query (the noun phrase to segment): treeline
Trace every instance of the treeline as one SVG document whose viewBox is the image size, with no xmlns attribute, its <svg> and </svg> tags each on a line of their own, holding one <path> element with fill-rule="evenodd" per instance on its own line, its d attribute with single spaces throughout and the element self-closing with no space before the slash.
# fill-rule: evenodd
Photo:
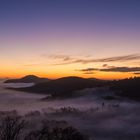
<svg viewBox="0 0 140 140">
<path fill-rule="evenodd" d="M 135 78 L 130 78 L 116 81 L 112 82 L 112 84 L 111 89 L 115 90 L 117 95 L 130 98 L 131 99 L 137 100 L 140 101 L 140 77 L 133 77 Z"/>
<path fill-rule="evenodd" d="M 1 118 L 0 125 L 0 140 L 88 140 L 88 138 L 81 134 L 78 130 L 73 127 L 66 125 L 61 125 L 61 122 L 55 121 L 43 121 L 40 127 L 40 124 L 39 127 L 34 129 L 34 127 L 31 128 L 33 129 L 29 129 L 30 122 L 26 120 L 22 117 L 17 115 L 11 115 L 9 116 L 3 116 L 5 117 Z"/>
</svg>

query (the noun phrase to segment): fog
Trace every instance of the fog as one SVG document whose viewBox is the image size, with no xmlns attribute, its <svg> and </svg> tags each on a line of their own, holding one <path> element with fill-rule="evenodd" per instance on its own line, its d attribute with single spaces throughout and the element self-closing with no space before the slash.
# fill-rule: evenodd
<svg viewBox="0 0 140 140">
<path fill-rule="evenodd" d="M 34 94 L 22 92 L 6 89 L 6 87 L 21 87 L 30 86 L 33 84 L 27 85 L 29 84 L 25 84 L 11 85 L 5 84 L 1 80 L 0 87 L 0 111 L 7 111 L 16 110 L 22 115 L 28 114 L 32 111 L 39 111 L 41 114 L 38 116 L 32 113 L 31 117 L 38 119 L 46 117 L 49 120 L 53 119 L 54 120 L 64 120 L 71 124 L 85 134 L 91 137 L 91 139 L 100 140 L 136 140 L 140 139 L 140 104 L 137 102 L 122 98 L 118 97 L 114 100 L 106 100 L 103 98 L 107 95 L 113 95 L 115 96 L 113 92 L 106 88 L 86 89 L 82 91 L 79 91 L 83 96 L 72 99 L 54 100 L 43 100 L 47 95 L 41 95 L 34 93 Z M 71 110 L 72 107 L 76 110 Z M 66 109 L 70 107 L 70 110 Z M 31 120 L 34 121 L 34 119 Z"/>
</svg>

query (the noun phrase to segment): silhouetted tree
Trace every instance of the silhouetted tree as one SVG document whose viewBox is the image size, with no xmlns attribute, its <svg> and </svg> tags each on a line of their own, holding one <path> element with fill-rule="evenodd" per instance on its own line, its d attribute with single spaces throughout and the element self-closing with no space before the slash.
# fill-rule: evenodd
<svg viewBox="0 0 140 140">
<path fill-rule="evenodd" d="M 43 122 L 43 126 L 40 129 L 36 130 L 29 131 L 28 134 L 23 131 L 25 127 L 26 123 L 27 124 L 25 120 L 22 119 L 22 117 L 15 115 L 11 115 L 13 116 L 8 116 L 1 120 L 0 125 L 0 140 L 88 140 L 88 138 L 84 136 L 76 129 L 72 127 L 62 126 L 57 122 L 56 123 L 56 126 L 52 124 L 56 122 L 54 120 L 54 122 L 47 123 Z"/>
<path fill-rule="evenodd" d="M 78 131 L 74 128 L 72 127 L 68 127 L 64 129 L 61 129 L 60 134 L 60 139 L 58 140 L 87 140 L 87 138 L 86 138 Z M 53 131 L 54 135 L 57 131 L 57 129 L 54 129 Z M 57 136 L 56 139 L 53 140 L 57 140 Z"/>
<path fill-rule="evenodd" d="M 52 140 L 51 137 L 52 139 L 51 133 L 49 129 L 50 128 L 44 127 L 40 130 L 38 130 L 30 132 L 25 138 L 24 140 Z"/>
<path fill-rule="evenodd" d="M 21 132 L 25 125 L 25 121 L 23 120 L 18 116 L 8 116 L 4 118 L 1 123 L 0 128 L 0 140 L 19 140 L 19 136 Z"/>
<path fill-rule="evenodd" d="M 50 128 L 46 127 L 44 127 L 40 130 L 34 131 L 29 133 L 25 138 L 25 140 L 88 140 L 88 138 L 85 138 L 81 133 L 77 131 L 78 130 L 72 127 L 62 128 L 57 127 L 52 129 L 51 131 Z"/>
</svg>

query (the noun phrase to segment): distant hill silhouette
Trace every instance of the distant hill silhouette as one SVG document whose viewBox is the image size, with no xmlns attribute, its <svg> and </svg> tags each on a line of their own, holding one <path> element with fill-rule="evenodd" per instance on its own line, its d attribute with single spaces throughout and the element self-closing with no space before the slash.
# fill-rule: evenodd
<svg viewBox="0 0 140 140">
<path fill-rule="evenodd" d="M 132 78 L 120 80 L 112 82 L 111 90 L 112 89 L 118 91 L 117 94 L 117 95 L 130 98 L 130 99 L 139 100 L 140 102 L 140 77 L 134 77 L 136 78 Z"/>
<path fill-rule="evenodd" d="M 135 100 L 139 100 L 140 102 L 140 77 L 138 77 L 120 80 L 110 81 L 101 80 L 94 78 L 84 78 L 71 76 L 69 77 L 65 77 L 54 80 L 50 80 L 45 78 L 41 78 L 31 75 L 27 76 L 26 76 L 20 79 L 15 79 L 7 80 L 6 83 L 12 82 L 16 83 L 20 82 L 28 83 L 32 82 L 36 83 L 35 85 L 31 87 L 21 88 L 16 88 L 16 90 L 24 91 L 29 92 L 39 93 L 44 94 L 50 94 L 55 98 L 70 97 L 77 96 L 75 91 L 82 90 L 82 89 L 98 87 L 108 86 L 113 90 L 115 91 L 117 95 L 129 98 Z"/>
<path fill-rule="evenodd" d="M 97 87 L 105 85 L 105 82 L 96 79 L 94 80 L 77 77 L 62 77 L 64 78 L 55 79 L 57 80 L 52 80 L 48 82 L 42 83 L 37 84 L 31 87 L 25 88 L 21 88 L 19 89 L 25 91 L 29 92 L 42 93 L 46 94 L 50 94 L 54 97 L 67 97 L 72 96 L 74 95 L 75 97 L 75 93 L 73 92 L 87 88 Z"/>
<path fill-rule="evenodd" d="M 49 81 L 49 79 L 45 78 L 41 78 L 34 75 L 28 75 L 24 77 L 19 79 L 10 79 L 5 81 L 4 83 L 40 83 Z"/>
</svg>

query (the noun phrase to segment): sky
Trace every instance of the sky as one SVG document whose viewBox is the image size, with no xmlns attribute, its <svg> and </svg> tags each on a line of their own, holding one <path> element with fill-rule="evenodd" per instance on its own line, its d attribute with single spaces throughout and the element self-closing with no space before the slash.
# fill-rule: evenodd
<svg viewBox="0 0 140 140">
<path fill-rule="evenodd" d="M 102 79 L 118 79 L 136 76 L 140 76 L 140 0 L 0 0 L 0 77 L 21 77 L 30 74 L 34 74 L 42 77 L 57 78 L 67 76 L 96 77 Z"/>
</svg>

